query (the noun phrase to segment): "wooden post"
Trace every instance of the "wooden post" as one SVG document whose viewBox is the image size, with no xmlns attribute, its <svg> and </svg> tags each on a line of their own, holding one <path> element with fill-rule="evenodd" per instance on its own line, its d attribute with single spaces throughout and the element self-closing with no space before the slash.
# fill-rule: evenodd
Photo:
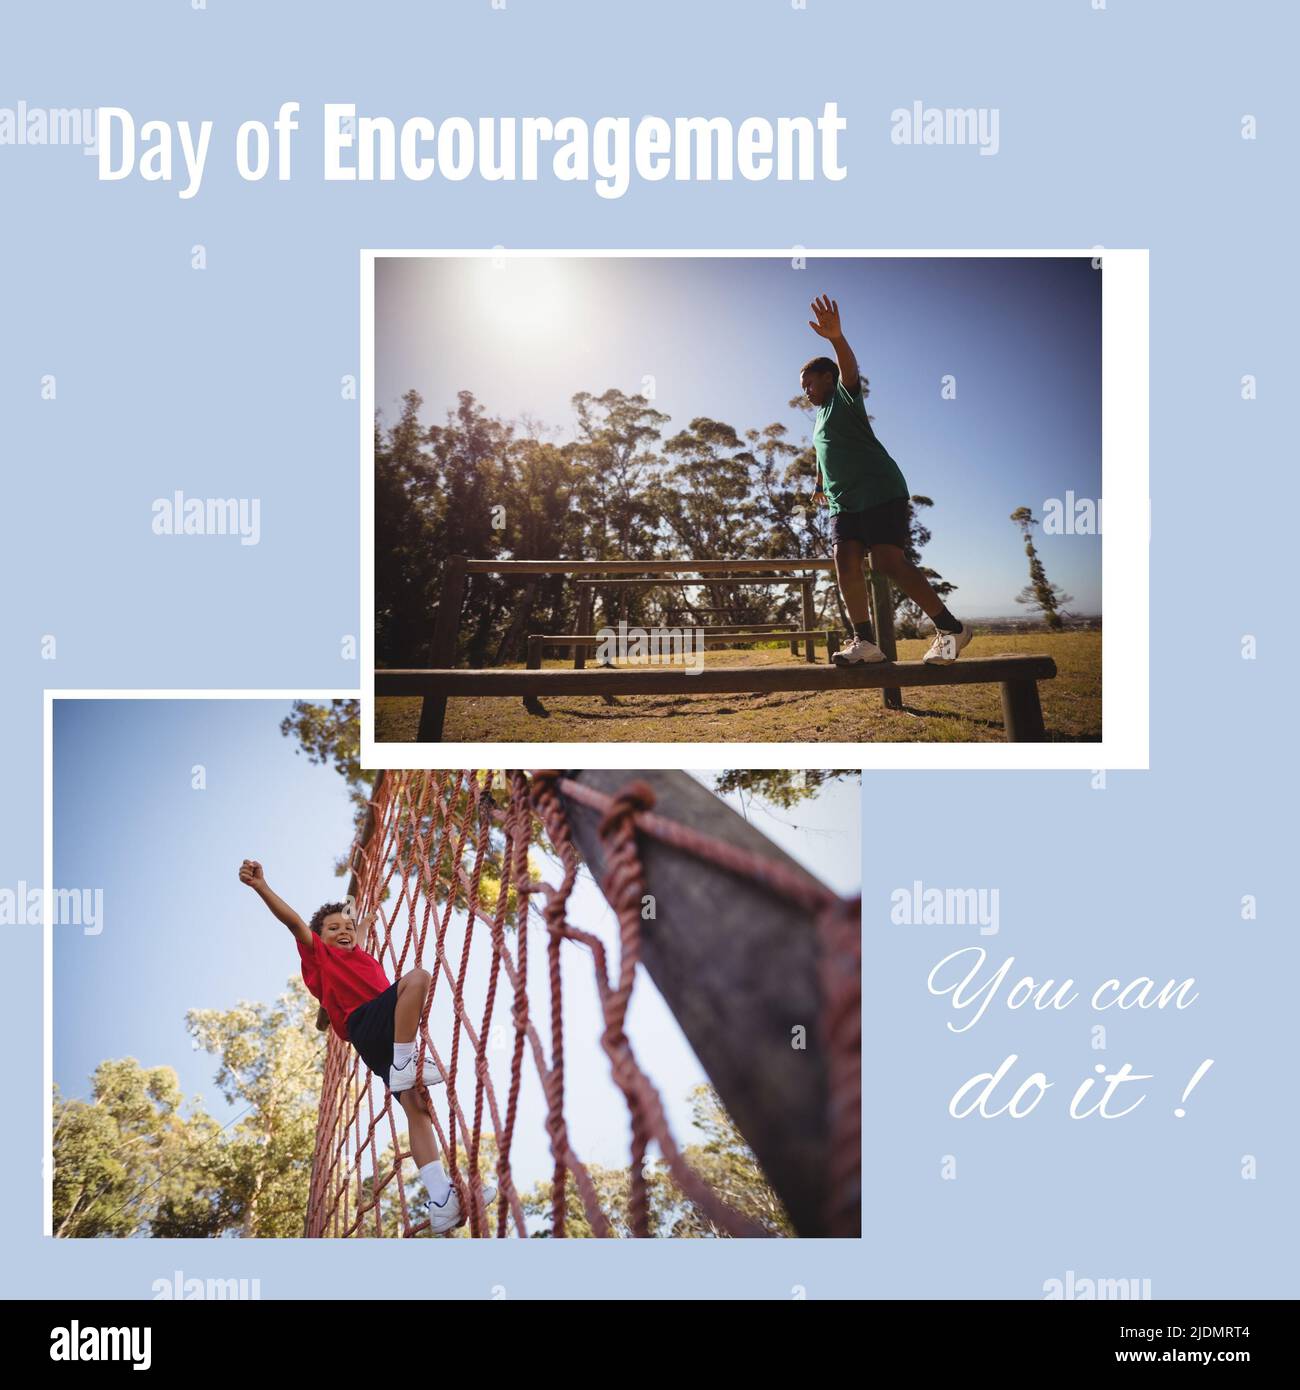
<svg viewBox="0 0 1300 1390">
<path fill-rule="evenodd" d="M 803 630 L 810 633 L 815 627 L 814 579 L 806 577 L 800 580 L 802 603 Z M 809 662 L 816 662 L 815 640 L 810 637 L 805 642 L 805 659 Z"/>
<path fill-rule="evenodd" d="M 648 836 L 638 838 L 653 914 L 642 913 L 642 960 L 726 1107 L 780 1197 L 800 1237 L 827 1236 L 827 1200 L 831 1171 L 828 1067 L 820 1029 L 822 997 L 817 974 L 819 945 L 815 921 L 770 890 Z M 647 783 L 656 796 L 655 812 L 671 821 L 783 863 L 808 878 L 804 870 L 698 782 L 681 771 L 588 770 L 565 776 L 610 796 L 635 779 Z M 605 850 L 599 835 L 600 813 L 570 798 L 564 798 L 577 845 L 599 884 L 606 874 Z M 806 1047 L 791 1046 L 794 1029 L 806 1030 Z"/>
<path fill-rule="evenodd" d="M 827 629 L 828 662 L 833 663 L 835 654 L 838 652 L 840 645 L 840 636 L 837 630 L 831 629 Z"/>
<path fill-rule="evenodd" d="M 1036 680 L 1014 680 L 1001 683 L 1001 697 L 1006 737 L 1009 742 L 1046 742 L 1045 730 L 1037 684 Z"/>
<path fill-rule="evenodd" d="M 531 671 L 540 670 L 542 666 L 544 636 L 539 633 L 528 636 L 527 647 L 527 669 Z M 544 716 L 546 711 L 539 697 L 532 695 L 524 695 L 523 702 L 525 709 L 531 714 Z"/>
<path fill-rule="evenodd" d="M 455 664 L 457 644 L 467 584 L 468 558 L 459 554 L 448 557 L 444 567 L 441 590 L 430 650 L 430 666 L 435 669 L 451 669 Z M 446 696 L 432 695 L 423 700 L 417 736 L 418 742 L 441 742 L 446 709 Z"/>
<path fill-rule="evenodd" d="M 869 586 L 874 627 L 877 643 L 890 662 L 897 661 L 897 646 L 894 628 L 892 595 L 887 577 L 871 569 L 869 573 Z M 897 688 L 883 688 L 882 693 L 882 703 L 886 708 L 901 709 L 903 704 L 901 690 Z"/>
<path fill-rule="evenodd" d="M 591 628 L 594 592 L 591 588 L 581 587 L 578 594 L 578 610 L 574 631 L 579 634 L 588 633 Z M 584 648 L 575 645 L 573 649 L 574 669 L 580 670 L 585 668 L 586 653 Z"/>
</svg>

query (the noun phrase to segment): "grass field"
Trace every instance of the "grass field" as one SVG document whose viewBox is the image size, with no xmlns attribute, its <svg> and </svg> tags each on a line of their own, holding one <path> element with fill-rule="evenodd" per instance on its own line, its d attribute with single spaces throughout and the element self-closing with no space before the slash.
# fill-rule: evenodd
<svg viewBox="0 0 1300 1390">
<path fill-rule="evenodd" d="M 884 709 L 879 691 L 782 692 L 769 694 L 622 696 L 611 706 L 597 696 L 548 697 L 546 717 L 528 714 L 519 698 L 454 698 L 448 701 L 445 741 L 491 742 L 956 742 L 1001 741 L 1004 737 L 999 686 L 992 684 L 905 689 L 903 711 Z M 961 658 L 1044 652 L 1056 660 L 1058 677 L 1038 684 L 1049 741 L 1099 741 L 1101 737 L 1101 632 L 981 636 L 979 632 Z M 420 699 L 379 698 L 376 709 L 376 738 L 381 741 L 413 741 L 417 733 Z M 792 661 L 787 644 L 707 652 L 705 665 L 770 665 Z M 926 640 L 900 641 L 899 660 L 919 660 L 928 644 Z M 570 661 L 545 661 L 546 668 L 568 667 Z"/>
</svg>

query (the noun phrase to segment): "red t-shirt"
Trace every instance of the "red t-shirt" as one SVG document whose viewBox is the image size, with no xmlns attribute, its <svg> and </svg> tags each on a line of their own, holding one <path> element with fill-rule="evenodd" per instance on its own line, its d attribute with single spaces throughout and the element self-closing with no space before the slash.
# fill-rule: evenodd
<svg viewBox="0 0 1300 1390">
<path fill-rule="evenodd" d="M 302 965 L 302 977 L 311 994 L 321 1002 L 328 1015 L 334 1032 L 347 1041 L 347 1017 L 353 1010 L 387 990 L 391 985 L 379 961 L 360 948 L 344 949 L 327 945 L 317 934 L 312 934 L 309 946 L 296 941 Z"/>
</svg>

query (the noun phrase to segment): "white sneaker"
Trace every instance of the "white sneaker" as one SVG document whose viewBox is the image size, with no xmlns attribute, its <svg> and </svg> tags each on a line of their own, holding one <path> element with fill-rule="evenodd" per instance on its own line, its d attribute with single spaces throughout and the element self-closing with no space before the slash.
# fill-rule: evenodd
<svg viewBox="0 0 1300 1390">
<path fill-rule="evenodd" d="M 833 659 L 834 664 L 843 666 L 860 663 L 873 663 L 887 660 L 885 653 L 874 643 L 856 636 L 836 652 Z"/>
<path fill-rule="evenodd" d="M 958 633 L 948 633 L 936 629 L 934 640 L 923 658 L 925 664 L 945 665 L 954 663 L 960 653 L 972 640 L 973 634 L 968 626 L 964 624 Z"/>
<path fill-rule="evenodd" d="M 397 1093 L 412 1089 L 415 1085 L 417 1056 L 413 1054 L 403 1066 L 391 1065 L 388 1078 L 388 1089 L 392 1092 Z M 423 1081 L 427 1087 L 442 1084 L 445 1079 L 436 1063 L 429 1059 L 425 1061 Z"/>
<path fill-rule="evenodd" d="M 453 1186 L 443 1204 L 436 1204 L 430 1199 L 423 1204 L 423 1209 L 427 1214 L 431 1235 L 439 1235 L 462 1225 L 463 1219 L 459 1197 L 456 1190 Z M 485 1209 L 495 1201 L 497 1190 L 495 1186 L 485 1184 L 482 1193 L 482 1205 Z"/>
</svg>

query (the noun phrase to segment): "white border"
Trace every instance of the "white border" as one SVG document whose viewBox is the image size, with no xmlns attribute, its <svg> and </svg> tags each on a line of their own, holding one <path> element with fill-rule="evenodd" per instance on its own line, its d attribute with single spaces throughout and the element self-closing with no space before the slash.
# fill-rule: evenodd
<svg viewBox="0 0 1300 1390">
<path fill-rule="evenodd" d="M 507 765 L 520 759 L 546 766 L 619 767 L 631 760 L 652 768 L 740 765 L 753 768 L 845 767 L 939 769 L 1149 769 L 1149 253 L 1146 249 L 925 250 L 720 250 L 716 249 L 514 250 L 499 248 L 454 250 L 364 249 L 360 252 L 360 449 L 361 575 L 360 579 L 361 765 L 368 769 Z M 1103 592 L 1122 597 L 1103 605 L 1103 738 L 1096 743 L 625 743 L 377 743 L 374 738 L 374 462 L 374 266 L 377 258 L 792 258 L 822 258 L 994 258 L 1101 257 L 1103 262 Z"/>
<path fill-rule="evenodd" d="M 53 762 L 53 707 L 55 700 L 208 700 L 212 699 L 283 700 L 329 700 L 358 698 L 356 690 L 202 689 L 57 689 L 43 691 L 43 950 L 42 955 L 43 1095 L 42 1235 L 53 1238 L 53 911 L 54 893 L 53 870 L 54 847 Z"/>
</svg>

